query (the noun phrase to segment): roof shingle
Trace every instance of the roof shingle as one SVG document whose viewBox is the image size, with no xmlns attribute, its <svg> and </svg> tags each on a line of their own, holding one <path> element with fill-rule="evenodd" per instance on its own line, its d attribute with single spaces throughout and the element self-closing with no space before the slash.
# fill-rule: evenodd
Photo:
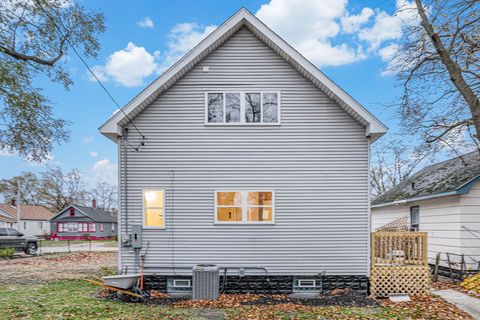
<svg viewBox="0 0 480 320">
<path fill-rule="evenodd" d="M 379 205 L 407 199 L 454 191 L 456 191 L 467 183 L 480 176 L 480 153 L 476 151 L 461 156 L 428 166 L 419 171 L 396 186 L 376 198 L 372 201 L 372 205 Z"/>
<path fill-rule="evenodd" d="M 50 211 L 45 208 L 41 206 L 29 205 L 20 205 L 20 216 L 22 220 L 41 220 L 48 221 L 54 215 Z M 9 204 L 0 204 L 0 209 L 10 214 L 15 220 L 17 216 L 16 211 L 17 209 Z"/>
</svg>

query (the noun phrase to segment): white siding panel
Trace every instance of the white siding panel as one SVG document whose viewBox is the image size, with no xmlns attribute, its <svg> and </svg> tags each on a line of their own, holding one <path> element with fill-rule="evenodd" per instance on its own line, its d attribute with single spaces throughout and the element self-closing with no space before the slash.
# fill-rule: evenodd
<svg viewBox="0 0 480 320">
<path fill-rule="evenodd" d="M 478 263 L 480 260 L 480 191 L 480 183 L 476 183 L 472 188 L 468 194 L 463 195 L 460 197 L 461 213 L 461 225 L 477 232 L 473 233 L 462 229 L 461 234 L 461 242 L 464 254 L 468 256 L 467 260 L 472 268 L 478 267 Z"/>
<path fill-rule="evenodd" d="M 372 229 L 377 228 L 400 217 L 405 216 L 410 217 L 410 206 L 420 206 L 420 231 L 424 231 L 428 232 L 429 262 L 434 263 L 437 252 L 442 252 L 442 259 L 446 259 L 445 253 L 472 255 L 479 256 L 478 243 L 476 248 L 471 247 L 475 245 L 475 237 L 462 230 L 462 225 L 470 225 L 472 229 L 480 229 L 480 223 L 475 223 L 475 217 L 471 215 L 464 216 L 462 212 L 464 206 L 462 206 L 465 196 L 454 196 L 416 202 L 405 205 L 389 206 L 377 208 L 372 208 Z M 452 256 L 452 261 L 460 261 L 459 257 Z M 470 267 L 472 267 L 471 260 L 467 259 Z M 442 265 L 446 265 L 445 260 Z"/>
<path fill-rule="evenodd" d="M 214 263 L 224 266 L 265 266 L 274 274 L 315 274 L 326 270 L 328 274 L 368 275 L 368 223 L 368 146 L 364 128 L 291 66 L 251 34 L 247 29 L 243 28 L 222 46 L 208 56 L 134 119 L 135 124 L 147 137 L 146 145 L 138 152 L 128 151 L 128 178 L 127 197 L 122 196 L 121 213 L 125 216 L 125 200 L 128 201 L 129 226 L 142 223 L 142 188 L 166 189 L 166 230 L 143 230 L 144 243 L 150 242 L 146 261 L 147 273 L 187 273 L 195 263 Z M 206 126 L 204 119 L 204 92 L 222 88 L 270 90 L 281 91 L 281 126 Z M 215 189 L 237 189 L 275 190 L 275 225 L 214 225 L 214 193 Z M 134 254 L 130 248 L 121 248 L 122 266 L 134 271 Z M 141 139 L 130 124 L 129 143 L 135 146 Z M 122 147 L 120 153 L 121 173 L 125 168 L 123 159 L 124 151 Z M 202 72 L 202 66 L 209 66 L 210 72 Z"/>
</svg>

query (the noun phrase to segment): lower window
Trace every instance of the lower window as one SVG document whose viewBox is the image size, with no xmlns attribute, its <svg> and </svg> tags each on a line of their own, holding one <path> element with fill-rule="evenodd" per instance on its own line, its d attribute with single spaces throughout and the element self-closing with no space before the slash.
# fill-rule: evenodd
<svg viewBox="0 0 480 320">
<path fill-rule="evenodd" d="M 216 222 L 221 223 L 274 223 L 274 191 L 215 191 L 215 208 Z"/>
<path fill-rule="evenodd" d="M 144 205 L 143 220 L 143 227 L 150 228 L 165 228 L 164 211 L 164 190 L 143 190 L 143 199 Z"/>
</svg>

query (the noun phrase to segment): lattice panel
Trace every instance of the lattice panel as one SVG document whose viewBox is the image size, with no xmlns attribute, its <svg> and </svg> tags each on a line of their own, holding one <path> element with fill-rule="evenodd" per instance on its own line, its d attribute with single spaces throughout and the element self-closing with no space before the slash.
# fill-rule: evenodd
<svg viewBox="0 0 480 320">
<path fill-rule="evenodd" d="M 430 268 L 427 266 L 398 266 L 394 267 L 390 266 L 373 266 L 371 270 L 370 287 L 371 295 L 375 297 L 387 297 L 392 293 L 406 293 L 412 296 L 419 295 L 428 294 L 430 286 Z"/>
<path fill-rule="evenodd" d="M 410 227 L 408 221 L 408 217 L 404 216 L 390 222 L 376 229 L 375 231 L 380 232 L 386 232 L 390 231 L 391 232 L 400 232 L 404 231 L 405 232 L 409 231 Z"/>
</svg>

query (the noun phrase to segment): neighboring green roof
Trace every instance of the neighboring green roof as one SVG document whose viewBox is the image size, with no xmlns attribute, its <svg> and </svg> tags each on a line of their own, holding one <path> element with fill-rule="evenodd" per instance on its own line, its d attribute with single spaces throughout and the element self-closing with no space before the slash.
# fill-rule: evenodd
<svg viewBox="0 0 480 320">
<path fill-rule="evenodd" d="M 439 195 L 450 192 L 465 193 L 470 190 L 461 189 L 467 184 L 475 182 L 480 176 L 480 154 L 478 150 L 464 155 L 428 166 L 419 171 L 396 186 L 376 198 L 372 202 L 373 206 L 414 198 L 425 197 L 433 195 Z M 412 182 L 414 185 L 412 189 Z"/>
</svg>

